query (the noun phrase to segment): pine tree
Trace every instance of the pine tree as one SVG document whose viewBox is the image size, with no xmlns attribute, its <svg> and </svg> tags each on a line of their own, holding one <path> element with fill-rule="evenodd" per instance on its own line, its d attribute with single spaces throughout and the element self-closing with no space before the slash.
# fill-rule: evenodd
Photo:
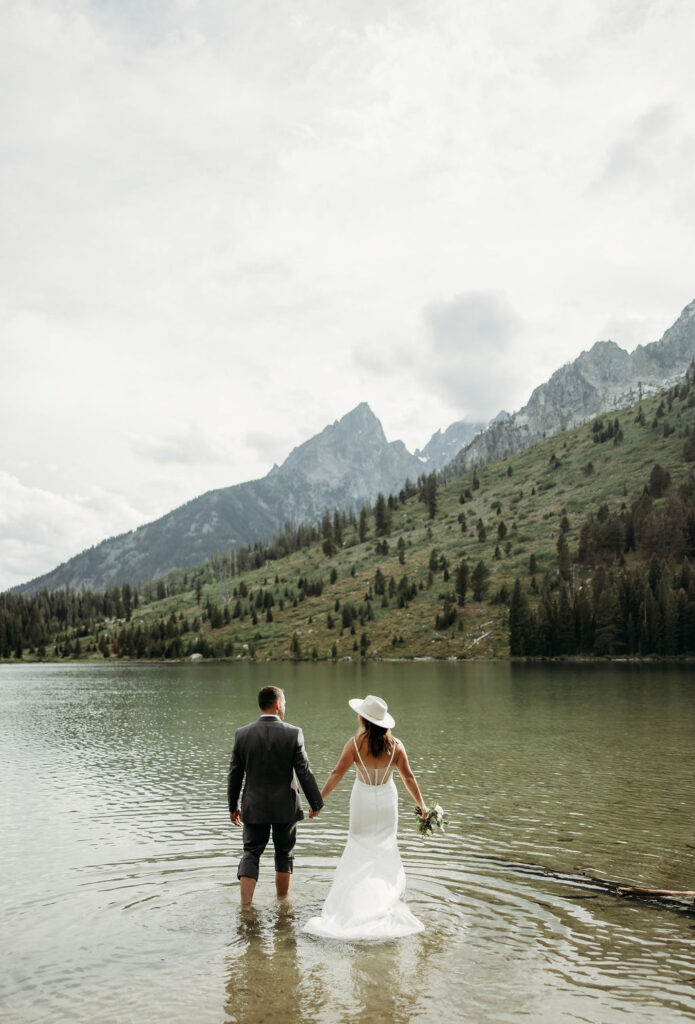
<svg viewBox="0 0 695 1024">
<path fill-rule="evenodd" d="M 133 604 L 133 595 L 131 585 L 128 583 L 124 583 L 122 590 L 122 596 L 124 616 L 126 621 L 129 621 L 131 617 Z"/>
<path fill-rule="evenodd" d="M 558 655 L 570 655 L 576 653 L 575 624 L 569 597 L 568 587 L 563 586 L 561 591 L 557 619 L 557 634 L 555 648 Z"/>
<path fill-rule="evenodd" d="M 528 599 L 522 590 L 520 582 L 517 577 L 510 602 L 509 619 L 509 630 L 510 656 L 524 656 L 530 653 L 528 649 L 529 615 Z"/>
<path fill-rule="evenodd" d="M 322 539 L 325 541 L 330 541 L 332 545 L 334 538 L 331 517 L 327 510 L 322 517 L 320 529 Z"/>
<path fill-rule="evenodd" d="M 562 578 L 567 581 L 569 580 L 570 570 L 570 553 L 565 534 L 561 533 L 558 538 L 557 544 L 558 560 L 558 570 Z"/>
<path fill-rule="evenodd" d="M 342 547 L 343 541 L 343 519 L 338 509 L 335 508 L 333 520 L 333 540 L 338 548 Z"/>
<path fill-rule="evenodd" d="M 375 532 L 377 536 L 386 536 L 390 535 L 391 525 L 391 517 L 383 494 L 379 492 L 376 502 L 375 509 Z"/>
<path fill-rule="evenodd" d="M 465 559 L 460 562 L 456 572 L 455 589 L 458 601 L 459 607 L 463 608 L 465 605 L 468 583 L 469 568 Z"/>
<path fill-rule="evenodd" d="M 593 653 L 598 656 L 615 654 L 621 645 L 619 622 L 619 607 L 616 593 L 610 580 L 603 588 L 599 596 L 595 614 L 595 632 Z"/>
<path fill-rule="evenodd" d="M 358 534 L 360 543 L 364 542 L 367 536 L 368 528 L 367 511 L 366 506 L 363 505 L 360 510 L 358 530 Z"/>
<path fill-rule="evenodd" d="M 427 505 L 429 518 L 434 519 L 436 515 L 438 506 L 437 489 L 437 478 L 436 473 L 432 472 L 426 479 L 425 484 L 425 500 Z"/>
<path fill-rule="evenodd" d="M 472 574 L 471 579 L 473 590 L 473 599 L 476 601 L 484 601 L 487 588 L 487 580 L 489 575 L 489 571 L 481 559 L 477 564 Z"/>
</svg>

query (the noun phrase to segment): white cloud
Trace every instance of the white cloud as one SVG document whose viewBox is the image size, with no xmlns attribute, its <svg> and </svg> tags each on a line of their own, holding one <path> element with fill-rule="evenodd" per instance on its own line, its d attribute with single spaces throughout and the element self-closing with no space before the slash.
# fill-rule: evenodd
<svg viewBox="0 0 695 1024">
<path fill-rule="evenodd" d="M 290 453 L 284 435 L 277 436 L 277 434 L 263 431 L 250 431 L 244 437 L 244 443 L 248 449 L 255 453 L 263 463 L 274 464 L 281 463 Z"/>
<path fill-rule="evenodd" d="M 433 336 L 435 354 L 441 358 L 459 357 L 462 350 L 483 348 L 494 357 L 505 354 L 522 326 L 521 321 L 504 295 L 488 292 L 474 291 L 459 295 L 449 301 L 429 304 L 424 311 L 424 316 Z"/>
<path fill-rule="evenodd" d="M 137 436 L 133 437 L 131 442 L 133 450 L 138 456 L 156 463 L 188 465 L 196 465 L 220 462 L 228 462 L 228 455 L 206 436 L 205 430 L 196 424 L 190 424 L 187 430 L 159 437 L 149 436 L 145 437 Z"/>
<path fill-rule="evenodd" d="M 545 0 L 515 6 L 506 0 L 410 0 L 395 6 L 358 0 L 283 4 L 174 0 L 148 4 L 79 0 L 7 0 L 0 15 L 0 220 L 0 336 L 2 375 L 0 436 L 14 440 L 0 451 L 0 471 L 69 504 L 91 489 L 114 497 L 101 522 L 100 536 L 130 527 L 135 509 L 151 519 L 203 491 L 263 475 L 295 446 L 366 399 L 390 437 L 420 448 L 434 431 L 465 415 L 483 418 L 524 403 L 534 386 L 618 324 L 633 344 L 655 340 L 693 297 L 691 248 L 695 202 L 695 66 L 690 56 L 695 10 L 689 2 L 561 5 Z M 73 553 L 44 540 L 37 524 L 37 547 L 11 556 L 27 566 L 25 578 Z"/>
<path fill-rule="evenodd" d="M 25 486 L 17 477 L 0 470 L 0 591 L 42 574 L 73 555 L 89 547 L 110 534 L 121 533 L 140 524 L 143 520 L 142 514 L 128 505 L 121 496 L 93 487 L 88 493 L 65 498 L 42 488 Z"/>
<path fill-rule="evenodd" d="M 450 300 L 430 304 L 422 312 L 431 343 L 422 372 L 433 388 L 464 411 L 471 420 L 490 419 L 508 400 L 515 389 L 513 361 L 510 357 L 513 345 L 522 335 L 523 323 L 505 296 L 494 292 L 471 291 L 459 295 Z"/>
<path fill-rule="evenodd" d="M 675 133 L 675 116 L 673 106 L 661 104 L 641 114 L 624 132 L 621 137 L 612 142 L 607 153 L 604 166 L 598 178 L 590 187 L 589 191 L 597 193 L 634 186 L 643 186 L 654 182 L 664 171 L 664 162 L 670 154 Z"/>
</svg>

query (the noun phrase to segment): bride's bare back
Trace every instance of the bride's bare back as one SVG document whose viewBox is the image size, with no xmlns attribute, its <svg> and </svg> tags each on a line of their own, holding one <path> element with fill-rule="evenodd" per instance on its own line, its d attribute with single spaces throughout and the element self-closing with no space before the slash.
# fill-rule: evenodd
<svg viewBox="0 0 695 1024">
<path fill-rule="evenodd" d="M 399 747 L 399 741 L 394 738 L 392 742 L 392 748 L 390 754 L 385 752 L 378 758 L 374 757 L 369 750 L 368 742 L 365 743 L 363 737 L 359 743 L 357 738 L 352 738 L 356 755 L 355 764 L 358 778 L 362 783 L 372 786 L 384 785 L 391 779 L 395 765 L 394 759 Z M 364 748 L 362 752 L 360 746 Z"/>
<path fill-rule="evenodd" d="M 394 747 L 391 752 L 382 754 L 378 759 L 369 753 L 367 736 L 362 734 L 348 740 L 336 765 L 326 781 L 321 793 L 324 801 L 344 776 L 352 764 L 360 765 L 360 757 L 366 773 L 361 780 L 371 785 L 375 784 L 380 785 L 391 778 L 394 768 L 397 769 L 407 791 L 423 814 L 427 811 L 415 777 L 410 767 L 405 749 L 402 743 L 394 738 Z M 369 772 L 380 771 L 386 767 L 393 753 L 391 765 L 385 779 L 380 778 L 376 784 L 372 780 L 377 777 Z"/>
</svg>

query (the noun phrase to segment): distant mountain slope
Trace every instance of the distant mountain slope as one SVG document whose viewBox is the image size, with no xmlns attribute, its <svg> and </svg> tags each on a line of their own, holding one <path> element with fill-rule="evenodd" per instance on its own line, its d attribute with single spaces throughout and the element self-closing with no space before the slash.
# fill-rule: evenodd
<svg viewBox="0 0 695 1024">
<path fill-rule="evenodd" d="M 386 494 L 400 489 L 408 476 L 415 480 L 424 466 L 400 441 L 388 442 L 378 419 L 364 402 L 323 431 L 293 450 L 281 466 L 273 468 L 265 478 L 211 491 L 135 530 L 107 540 L 65 562 L 49 573 L 13 589 L 30 594 L 44 588 L 52 590 L 64 587 L 100 589 L 109 584 L 125 582 L 140 583 L 160 576 L 173 569 L 197 565 L 216 552 L 226 550 L 233 545 L 250 544 L 281 530 L 285 523 L 315 522 L 326 509 L 359 507 L 382 491 Z"/>
<path fill-rule="evenodd" d="M 526 406 L 509 417 L 494 422 L 460 451 L 451 464 L 452 470 L 464 470 L 512 455 L 563 429 L 571 429 L 599 414 L 625 407 L 645 395 L 669 386 L 683 376 L 695 356 L 695 300 L 686 307 L 677 321 L 659 340 L 628 353 L 612 341 L 597 342 L 590 350 L 555 372 L 548 381 L 534 390 Z"/>
<path fill-rule="evenodd" d="M 440 470 L 450 462 L 462 448 L 470 443 L 476 435 L 483 431 L 487 425 L 485 422 L 469 422 L 462 420 L 451 424 L 445 431 L 438 430 L 430 439 L 426 446 L 421 450 L 416 450 L 415 455 L 421 459 L 424 471 Z"/>
</svg>

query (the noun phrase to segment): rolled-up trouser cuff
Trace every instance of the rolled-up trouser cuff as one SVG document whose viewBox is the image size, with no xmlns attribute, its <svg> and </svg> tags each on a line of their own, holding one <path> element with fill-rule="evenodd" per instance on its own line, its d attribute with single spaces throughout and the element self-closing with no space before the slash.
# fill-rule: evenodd
<svg viewBox="0 0 695 1024">
<path fill-rule="evenodd" d="M 293 858 L 292 853 L 296 840 L 296 822 L 276 824 L 243 824 L 243 844 L 244 852 L 238 867 L 237 878 L 248 877 L 257 880 L 259 873 L 259 860 L 269 840 L 272 827 L 272 832 L 275 855 L 275 872 L 292 873 L 293 869 Z"/>
</svg>

